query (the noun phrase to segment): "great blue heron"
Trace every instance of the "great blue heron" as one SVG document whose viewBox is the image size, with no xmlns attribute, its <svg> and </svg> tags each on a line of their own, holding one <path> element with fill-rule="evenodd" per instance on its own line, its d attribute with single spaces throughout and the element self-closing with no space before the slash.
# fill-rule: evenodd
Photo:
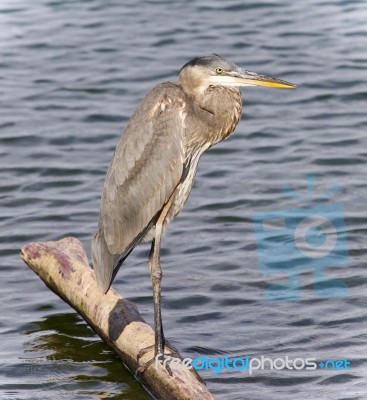
<svg viewBox="0 0 367 400">
<path fill-rule="evenodd" d="M 99 225 L 92 244 L 92 254 L 95 273 L 99 286 L 103 292 L 107 292 L 120 266 L 139 242 L 148 240 L 152 241 L 149 259 L 149 265 L 153 288 L 155 335 L 154 355 L 163 354 L 165 343 L 161 315 L 161 285 L 162 273 L 160 263 L 161 238 L 168 225 L 184 206 L 192 187 L 199 160 L 204 151 L 225 139 L 233 132 L 241 117 L 242 103 L 239 87 L 246 86 L 265 86 L 277 88 L 292 88 L 296 86 L 282 80 L 246 71 L 215 54 L 192 59 L 181 68 L 178 82 L 167 82 L 159 84 L 146 95 L 135 110 L 117 146 L 105 180 L 101 201 Z"/>
</svg>

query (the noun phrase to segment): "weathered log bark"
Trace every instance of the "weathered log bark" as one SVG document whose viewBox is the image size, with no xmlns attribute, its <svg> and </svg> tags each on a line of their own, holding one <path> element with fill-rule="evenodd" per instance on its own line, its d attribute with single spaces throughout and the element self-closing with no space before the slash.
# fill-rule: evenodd
<svg viewBox="0 0 367 400">
<path fill-rule="evenodd" d="M 135 373 L 139 365 L 137 359 L 138 351 L 154 344 L 154 331 L 142 318 L 135 304 L 123 298 L 111 288 L 107 294 L 103 294 L 98 288 L 93 272 L 88 263 L 88 259 L 82 244 L 77 238 L 68 237 L 59 241 L 40 243 L 30 243 L 24 246 L 21 251 L 21 257 L 25 262 L 44 282 L 49 288 L 77 311 L 98 334 L 118 355 L 129 369 Z M 181 364 L 171 364 L 172 377 L 160 363 L 156 366 L 153 362 L 146 370 L 143 375 L 142 382 L 152 395 L 161 399 L 178 400 L 209 400 L 214 399 L 203 383 L 199 382 L 191 370 L 187 369 Z M 153 350 L 142 356 L 139 363 L 144 363 L 153 357 Z"/>
</svg>

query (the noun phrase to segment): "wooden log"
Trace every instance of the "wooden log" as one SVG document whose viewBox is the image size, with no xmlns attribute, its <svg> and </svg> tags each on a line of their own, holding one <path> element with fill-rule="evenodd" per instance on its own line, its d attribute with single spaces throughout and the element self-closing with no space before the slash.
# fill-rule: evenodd
<svg viewBox="0 0 367 400">
<path fill-rule="evenodd" d="M 128 368 L 134 373 L 139 366 L 137 355 L 140 350 L 154 344 L 154 331 L 142 318 L 135 304 L 123 298 L 111 289 L 104 295 L 98 288 L 93 271 L 89 265 L 87 256 L 82 244 L 79 240 L 73 237 L 68 237 L 61 240 L 42 243 L 30 243 L 24 246 L 21 251 L 21 257 L 25 262 L 44 282 L 50 289 L 76 310 L 93 329 L 117 354 Z M 142 377 L 139 378 L 148 391 L 155 397 L 164 400 L 210 400 L 215 399 L 203 383 L 199 381 L 193 372 L 180 363 L 171 363 L 172 377 L 160 363 L 153 363 L 147 368 Z M 141 357 L 140 363 L 144 363 L 153 357 L 153 350 Z"/>
</svg>

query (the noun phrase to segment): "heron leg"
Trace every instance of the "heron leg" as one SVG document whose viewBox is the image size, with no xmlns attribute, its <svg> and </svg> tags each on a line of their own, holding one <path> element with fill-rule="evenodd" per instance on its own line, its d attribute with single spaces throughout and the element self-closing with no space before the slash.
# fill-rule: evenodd
<svg viewBox="0 0 367 400">
<path fill-rule="evenodd" d="M 161 289 L 162 271 L 160 263 L 160 252 L 162 232 L 162 223 L 160 223 L 161 215 L 156 225 L 155 239 L 153 239 L 149 256 L 149 267 L 151 275 L 153 290 L 154 314 L 155 336 L 154 353 L 154 357 L 160 354 L 164 357 L 164 350 L 166 343 L 163 330 L 161 310 Z M 151 350 L 152 346 L 143 349 L 139 352 L 138 357 L 139 358 Z M 174 353 L 178 353 L 177 349 L 173 348 L 173 346 L 167 346 L 171 350 L 170 354 Z"/>
<path fill-rule="evenodd" d="M 172 356 L 179 357 L 178 351 L 174 347 L 169 345 L 165 340 L 163 329 L 161 311 L 161 289 L 162 271 L 160 263 L 160 257 L 161 241 L 163 230 L 163 224 L 172 203 L 172 198 L 166 205 L 162 211 L 155 225 L 155 236 L 152 242 L 149 258 L 149 266 L 153 289 L 154 315 L 155 334 L 154 355 L 154 359 L 148 362 L 144 368 L 145 370 L 159 354 L 163 360 L 164 354 L 165 346 L 170 350 L 169 354 Z M 138 359 L 151 350 L 152 346 L 139 350 Z M 171 369 L 167 368 L 168 372 Z"/>
<path fill-rule="evenodd" d="M 164 349 L 165 341 L 162 322 L 161 309 L 161 287 L 162 271 L 160 263 L 160 249 L 161 243 L 162 225 L 158 225 L 160 226 L 156 226 L 156 233 L 155 238 L 152 243 L 152 250 L 149 259 L 149 264 L 152 282 L 153 290 L 154 312 L 155 334 L 155 344 L 154 353 L 155 357 L 159 354 L 163 354 Z"/>
<path fill-rule="evenodd" d="M 161 289 L 162 271 L 160 261 L 161 239 L 162 241 L 163 228 L 164 222 L 173 201 L 173 195 L 165 205 L 162 210 L 155 225 L 155 235 L 153 240 L 149 257 L 149 266 L 153 289 L 154 314 L 155 334 L 154 356 L 164 353 L 165 341 L 163 330 L 161 311 Z"/>
<path fill-rule="evenodd" d="M 172 371 L 169 362 L 164 362 L 165 355 L 174 358 L 182 359 L 177 349 L 169 344 L 165 339 L 163 329 L 161 311 L 161 288 L 162 272 L 160 262 L 160 255 L 161 241 L 163 229 L 163 223 L 168 211 L 170 203 L 161 214 L 156 224 L 155 236 L 152 242 L 149 258 L 149 267 L 151 275 L 153 290 L 154 312 L 155 335 L 154 352 L 154 357 L 139 367 L 136 372 L 139 376 L 144 373 L 146 369 L 156 361 L 158 355 L 159 361 L 163 364 L 170 375 L 172 376 Z M 137 356 L 138 360 L 147 353 L 152 350 L 153 346 L 149 346 L 140 350 Z M 202 383 L 204 382 L 195 369 L 192 371 L 198 380 Z"/>
</svg>

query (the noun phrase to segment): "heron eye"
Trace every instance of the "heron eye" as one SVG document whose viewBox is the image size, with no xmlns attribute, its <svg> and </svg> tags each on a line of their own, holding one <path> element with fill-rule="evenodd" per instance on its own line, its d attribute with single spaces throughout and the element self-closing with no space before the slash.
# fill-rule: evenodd
<svg viewBox="0 0 367 400">
<path fill-rule="evenodd" d="M 218 68 L 215 69 L 215 72 L 218 74 L 222 74 L 223 72 L 223 68 L 218 67 Z"/>
</svg>

